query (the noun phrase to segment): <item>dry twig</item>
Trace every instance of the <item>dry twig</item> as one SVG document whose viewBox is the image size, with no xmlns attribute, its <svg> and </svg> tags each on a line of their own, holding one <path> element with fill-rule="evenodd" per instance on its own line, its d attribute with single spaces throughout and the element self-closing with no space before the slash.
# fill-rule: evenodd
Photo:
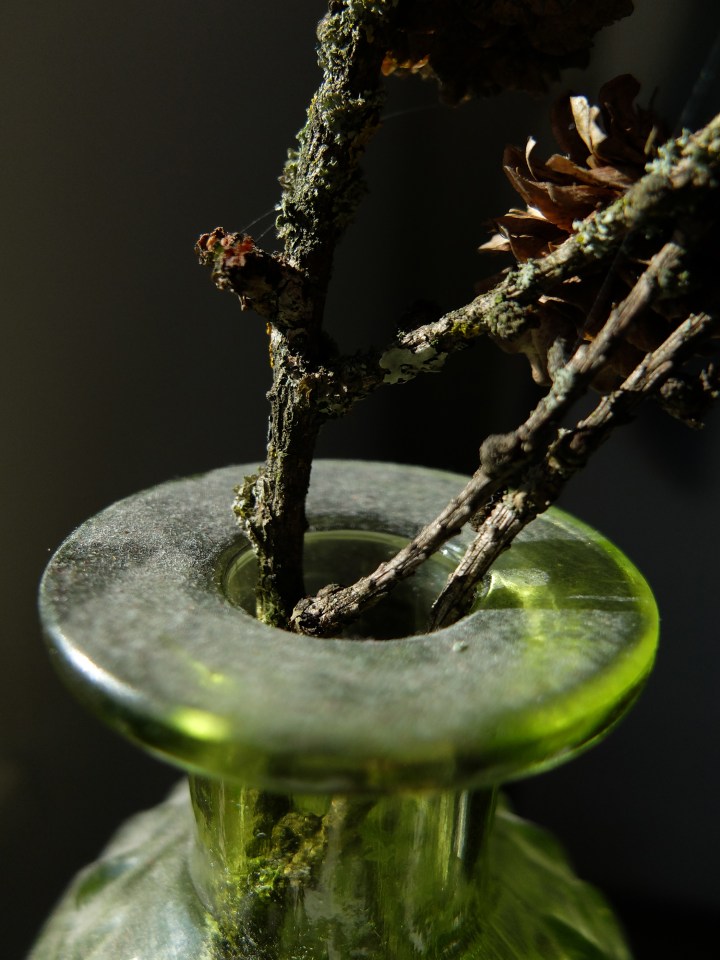
<svg viewBox="0 0 720 960">
<path fill-rule="evenodd" d="M 680 273 L 686 253 L 680 237 L 665 245 L 653 259 L 626 299 L 612 311 L 601 331 L 593 341 L 581 343 L 563 368 L 559 370 L 550 390 L 524 422 L 513 433 L 488 437 L 481 448 L 479 468 L 459 495 L 404 548 L 370 574 L 348 587 L 330 584 L 315 597 L 303 599 L 293 611 L 292 624 L 297 631 L 326 637 L 385 595 L 400 580 L 410 575 L 481 510 L 490 512 L 489 505 L 498 492 L 518 482 L 548 457 L 548 452 L 561 435 L 560 421 L 606 362 L 611 351 L 630 323 L 660 294 L 666 294 L 672 277 Z M 448 622 L 447 604 L 452 602 L 454 610 L 461 583 L 468 585 L 462 596 L 465 600 L 477 583 L 475 553 L 463 560 L 441 600 L 440 615 L 434 614 L 435 626 Z M 494 540 L 497 525 L 489 521 L 479 536 L 484 538 L 479 549 L 483 558 L 489 550 L 488 544 L 500 544 L 502 550 L 510 541 L 501 537 L 504 527 L 498 528 L 499 541 Z"/>
<path fill-rule="evenodd" d="M 549 450 L 561 451 L 559 421 L 602 368 L 620 335 L 650 302 L 687 291 L 695 264 L 687 260 L 685 246 L 671 239 L 678 225 L 706 228 L 717 211 L 717 173 L 720 156 L 720 116 L 694 135 L 686 134 L 662 148 L 645 175 L 609 206 L 588 216 L 556 250 L 503 273 L 493 288 L 435 321 L 398 334 L 385 348 L 342 358 L 321 328 L 335 245 L 353 215 L 364 188 L 359 161 L 378 123 L 383 96 L 381 67 L 388 73 L 388 51 L 404 49 L 400 39 L 409 7 L 394 0 L 333 0 L 319 28 L 319 57 L 324 75 L 285 169 L 277 229 L 285 248 L 276 255 L 260 250 L 249 236 L 227 234 L 219 228 L 199 239 L 198 250 L 218 286 L 237 294 L 244 309 L 252 308 L 268 321 L 273 378 L 267 462 L 238 488 L 235 510 L 259 561 L 258 615 L 267 622 L 304 631 L 326 636 L 406 575 L 473 517 L 488 518 L 483 537 L 496 545 L 480 551 L 484 559 L 509 541 L 489 519 L 499 508 L 488 504 L 501 490 L 526 489 L 532 470 L 547 474 Z M 459 496 L 396 557 L 349 589 L 330 585 L 316 597 L 303 600 L 302 561 L 306 496 L 316 438 L 323 421 L 340 415 L 381 385 L 401 383 L 443 366 L 448 356 L 484 335 L 510 346 L 539 323 L 538 300 L 568 278 L 596 278 L 621 256 L 632 256 L 636 239 L 659 251 L 642 277 L 591 342 L 578 345 L 567 363 L 558 362 L 550 392 L 519 428 L 509 435 L 488 438 L 481 447 L 480 467 Z M 691 377 L 675 369 L 647 390 L 675 410 L 699 411 L 714 394 L 714 374 Z M 459 583 L 472 579 L 463 567 L 437 607 L 436 622 L 446 622 L 448 609 L 458 609 Z M 468 89 L 485 82 L 472 75 Z M 578 37 L 576 50 L 581 50 L 589 38 Z M 695 327 L 686 328 L 686 335 L 694 340 Z M 392 70 L 405 68 L 395 57 Z"/>
<path fill-rule="evenodd" d="M 526 525 L 555 501 L 570 478 L 585 465 L 589 457 L 609 436 L 614 429 L 632 419 L 641 403 L 654 395 L 692 351 L 717 331 L 720 324 L 718 316 L 705 313 L 691 316 L 673 332 L 659 348 L 648 355 L 620 387 L 603 397 L 591 413 L 570 430 L 560 430 L 540 463 L 528 472 L 523 483 L 506 492 L 481 525 L 476 537 L 433 607 L 431 626 L 435 628 L 451 623 L 467 612 L 474 600 L 477 585 L 500 553 L 505 550 Z"/>
</svg>

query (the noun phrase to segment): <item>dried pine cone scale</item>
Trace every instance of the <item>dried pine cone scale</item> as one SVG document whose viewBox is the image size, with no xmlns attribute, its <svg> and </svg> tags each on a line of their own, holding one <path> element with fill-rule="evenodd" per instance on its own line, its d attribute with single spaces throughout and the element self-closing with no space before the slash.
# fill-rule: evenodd
<svg viewBox="0 0 720 960">
<path fill-rule="evenodd" d="M 513 209 L 493 220 L 497 232 L 480 250 L 511 253 L 520 262 L 548 255 L 573 233 L 573 225 L 622 195 L 629 186 L 643 175 L 646 164 L 653 154 L 653 144 L 663 138 L 653 135 L 660 127 L 652 112 L 638 107 L 633 103 L 640 89 L 636 79 L 625 74 L 602 86 L 597 107 L 583 97 L 566 96 L 555 105 L 552 116 L 553 133 L 565 154 L 555 154 L 546 160 L 539 159 L 536 143 L 531 137 L 524 151 L 512 145 L 506 148 L 503 159 L 504 173 L 527 205 L 526 211 Z M 604 276 L 571 277 L 538 301 L 539 324 L 507 349 L 527 355 L 535 381 L 548 384 L 553 373 L 550 352 L 558 342 L 571 343 L 593 337 L 612 303 L 623 299 L 647 264 L 641 257 L 617 263 L 609 283 Z M 645 352 L 658 346 L 671 330 L 662 304 L 637 317 L 592 385 L 604 391 L 612 388 L 634 368 Z"/>
<path fill-rule="evenodd" d="M 583 219 L 600 205 L 605 205 L 626 188 L 618 190 L 599 180 L 593 180 L 591 170 L 580 180 L 572 168 L 565 172 L 551 166 L 552 158 L 545 164 L 533 159 L 536 143 L 531 139 L 524 154 L 516 147 L 507 147 L 503 160 L 503 168 L 510 182 L 530 208 L 539 212 L 542 217 L 570 235 L 574 221 Z"/>
</svg>

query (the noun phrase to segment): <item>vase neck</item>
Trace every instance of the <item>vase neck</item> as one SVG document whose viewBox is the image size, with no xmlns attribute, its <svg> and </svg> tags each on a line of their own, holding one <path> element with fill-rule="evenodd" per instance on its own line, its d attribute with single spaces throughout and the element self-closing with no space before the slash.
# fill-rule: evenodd
<svg viewBox="0 0 720 960">
<path fill-rule="evenodd" d="M 218 924 L 220 945 L 228 957 L 276 960 L 300 956 L 328 958 L 357 956 L 402 959 L 453 955 L 467 937 L 480 894 L 485 850 L 494 808 L 494 792 L 449 791 L 379 797 L 303 797 L 264 793 L 223 781 L 194 777 L 190 782 L 199 838 L 192 860 L 193 879 L 204 904 Z"/>
</svg>

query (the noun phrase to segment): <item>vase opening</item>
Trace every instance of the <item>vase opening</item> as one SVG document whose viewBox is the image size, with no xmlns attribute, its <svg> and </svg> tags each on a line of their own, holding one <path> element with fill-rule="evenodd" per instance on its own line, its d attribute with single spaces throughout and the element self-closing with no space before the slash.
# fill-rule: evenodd
<svg viewBox="0 0 720 960">
<path fill-rule="evenodd" d="M 424 562 L 417 572 L 400 583 L 389 596 L 382 599 L 336 636 L 340 638 L 356 640 L 362 639 L 391 640 L 423 633 L 427 630 L 431 606 L 462 555 L 462 551 L 450 544 Z M 349 584 L 373 571 L 379 564 L 390 559 L 408 542 L 406 538 L 384 532 L 348 529 L 334 529 L 308 532 L 305 538 L 305 585 L 309 596 L 329 583 Z M 222 591 L 229 602 L 254 616 L 257 578 L 257 563 L 251 547 L 243 546 L 222 559 L 218 579 Z"/>
</svg>

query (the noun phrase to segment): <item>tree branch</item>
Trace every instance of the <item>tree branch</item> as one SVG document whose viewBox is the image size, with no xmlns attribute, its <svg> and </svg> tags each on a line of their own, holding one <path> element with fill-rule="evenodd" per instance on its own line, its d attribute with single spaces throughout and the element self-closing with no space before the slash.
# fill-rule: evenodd
<svg viewBox="0 0 720 960">
<path fill-rule="evenodd" d="M 202 236 L 197 240 L 196 251 L 202 264 L 211 268 L 211 276 L 218 289 L 232 292 L 238 296 L 242 310 L 252 310 L 284 332 L 305 327 L 311 322 L 313 307 L 309 278 L 301 271 L 290 264 L 282 254 L 270 254 L 256 247 L 253 238 L 245 234 L 228 234 L 220 226 Z"/>
<path fill-rule="evenodd" d="M 636 316 L 672 284 L 671 278 L 680 272 L 686 252 L 682 244 L 674 240 L 664 246 L 651 262 L 626 299 L 612 311 L 606 323 L 594 340 L 580 345 L 568 362 L 559 372 L 550 390 L 522 424 L 510 434 L 490 436 L 480 449 L 480 467 L 459 495 L 404 548 L 370 574 L 348 587 L 333 584 L 326 586 L 315 598 L 303 598 L 293 611 L 291 625 L 296 631 L 316 636 L 328 636 L 387 594 L 399 581 L 409 576 L 431 555 L 453 536 L 500 490 L 527 471 L 529 466 L 545 456 L 547 444 L 557 437 L 559 421 L 606 363 L 609 353 Z"/>
<path fill-rule="evenodd" d="M 351 219 L 364 188 L 358 161 L 378 124 L 382 100 L 381 67 L 397 11 L 397 0 L 331 0 L 328 14 L 319 26 L 319 58 L 324 76 L 284 170 L 277 228 L 285 247 L 281 255 L 260 251 L 249 236 L 227 235 L 219 228 L 201 238 L 198 248 L 217 285 L 238 295 L 244 309 L 251 307 L 268 321 L 273 379 L 267 460 L 264 466 L 238 488 L 235 510 L 259 560 L 258 617 L 277 625 L 286 625 L 291 614 L 294 629 L 325 635 L 389 589 L 481 510 L 487 512 L 487 500 L 541 460 L 563 414 L 602 368 L 621 334 L 677 272 L 682 252 L 679 243 L 666 243 L 678 222 L 703 220 L 703 205 L 715 187 L 720 148 L 720 116 L 695 135 L 686 134 L 662 148 L 645 175 L 612 204 L 584 220 L 566 242 L 546 256 L 505 272 L 493 289 L 435 321 L 401 333 L 383 350 L 336 359 L 321 326 L 336 241 Z M 400 383 L 443 366 L 447 356 L 485 334 L 507 346 L 539 323 L 538 300 L 566 280 L 603 271 L 621 252 L 631 257 L 637 243 L 667 244 L 591 344 L 582 344 L 556 374 L 550 393 L 515 433 L 487 439 L 482 447 L 480 468 L 464 490 L 397 558 L 351 588 L 328 587 L 322 597 L 302 601 L 302 550 L 306 525 L 305 504 L 316 437 L 323 420 L 346 413 L 353 404 L 382 384 Z M 678 377 L 671 398 L 681 408 L 682 381 Z M 700 383 L 699 398 L 713 393 Z"/>
<path fill-rule="evenodd" d="M 318 392 L 319 370 L 327 344 L 321 326 L 336 242 L 351 219 L 365 187 L 359 165 L 366 143 L 378 125 L 383 100 L 381 66 L 386 47 L 385 35 L 396 4 L 393 0 L 331 0 L 329 11 L 318 27 L 320 65 L 324 76 L 308 110 L 307 121 L 298 136 L 297 149 L 290 151 L 281 181 L 283 189 L 276 229 L 285 246 L 282 255 L 272 256 L 256 249 L 251 240 L 215 231 L 201 239 L 200 253 L 212 265 L 215 282 L 239 294 L 242 305 L 251 306 L 270 321 L 270 348 L 273 376 L 266 464 L 237 489 L 234 510 L 257 555 L 259 566 L 257 616 L 266 622 L 284 627 L 295 603 L 304 593 L 302 571 L 303 539 L 306 528 L 305 503 L 315 445 L 320 426 L 327 415 Z"/>
<path fill-rule="evenodd" d="M 540 463 L 529 470 L 523 483 L 507 492 L 489 512 L 476 537 L 433 606 L 431 629 L 447 625 L 463 616 L 473 603 L 477 585 L 493 563 L 528 523 L 555 501 L 570 478 L 584 466 L 590 456 L 609 436 L 614 429 L 632 419 L 643 402 L 657 392 L 690 353 L 720 327 L 718 315 L 699 314 L 691 316 L 674 331 L 659 348 L 648 355 L 618 389 L 603 397 L 592 412 L 571 430 L 561 430 Z"/>
<path fill-rule="evenodd" d="M 412 574 L 425 559 L 459 531 L 469 517 L 484 525 L 476 543 L 479 556 L 492 558 L 486 562 L 476 561 L 473 551 L 458 569 L 433 612 L 433 626 L 441 625 L 458 616 L 472 600 L 477 579 L 523 526 L 544 507 L 539 507 L 521 523 L 495 523 L 497 511 L 506 511 L 506 506 L 491 507 L 498 490 L 515 481 L 546 455 L 546 445 L 557 440 L 559 420 L 603 368 L 611 350 L 636 317 L 660 296 L 667 297 L 687 283 L 687 274 L 679 278 L 686 245 L 679 238 L 665 245 L 622 303 L 612 313 L 591 344 L 582 344 L 556 375 L 550 391 L 522 425 L 511 434 L 487 438 L 481 449 L 481 467 L 457 498 L 409 544 L 393 558 L 350 587 L 328 585 L 318 597 L 302 600 L 293 613 L 293 629 L 325 637 L 390 591 L 396 582 Z M 660 234 L 679 219 L 700 208 L 694 193 L 687 197 L 677 194 L 691 185 L 703 191 L 714 188 L 714 181 L 704 163 L 717 164 L 718 120 L 705 130 L 672 146 L 676 156 L 667 149 L 646 177 L 613 207 L 587 220 L 580 231 L 557 251 L 535 265 L 528 288 L 534 291 L 550 289 L 559 279 L 576 273 L 578 258 L 590 251 L 589 264 L 618 251 L 614 243 L 625 242 L 630 232 L 643 226 Z M 449 332 L 457 321 L 451 315 L 404 335 L 404 343 L 416 346 L 429 343 L 439 330 Z M 441 364 L 445 357 L 421 347 L 419 362 L 402 367 L 391 379 L 394 383 Z M 470 305 L 481 318 L 489 299 L 491 316 L 499 288 L 515 290 L 516 304 L 523 296 L 514 285 L 522 267 L 505 278 L 499 286 Z M 716 394 L 717 375 L 712 371 L 697 379 L 693 393 L 695 408 L 702 409 Z M 380 381 L 358 366 L 366 378 L 364 388 L 378 385 Z M 671 198 L 680 200 L 669 218 L 665 208 Z M 599 257 L 587 238 L 599 238 Z M 602 224 L 622 225 L 614 234 Z M 685 383 L 688 375 L 674 377 L 674 384 Z M 533 305 L 529 303 L 524 319 L 530 317 Z M 693 172 L 699 159 L 702 169 Z M 657 390 L 658 400 L 668 402 Z M 524 505 L 532 501 L 525 495 Z M 398 350 L 401 361 L 407 358 Z"/>
<path fill-rule="evenodd" d="M 648 166 L 648 172 L 612 204 L 586 218 L 571 237 L 546 257 L 526 262 L 510 271 L 491 289 L 467 304 L 442 316 L 439 320 L 399 334 L 385 349 L 345 358 L 337 363 L 335 381 L 344 385 L 333 397 L 338 415 L 381 385 L 405 382 L 422 373 L 439 371 L 449 355 L 486 334 L 503 343 L 511 343 L 538 322 L 535 306 L 539 297 L 571 277 L 604 269 L 624 245 L 631 250 L 633 236 L 667 238 L 683 218 L 696 217 L 709 194 L 715 191 L 720 159 L 720 114 L 703 129 L 668 142 Z"/>
</svg>

